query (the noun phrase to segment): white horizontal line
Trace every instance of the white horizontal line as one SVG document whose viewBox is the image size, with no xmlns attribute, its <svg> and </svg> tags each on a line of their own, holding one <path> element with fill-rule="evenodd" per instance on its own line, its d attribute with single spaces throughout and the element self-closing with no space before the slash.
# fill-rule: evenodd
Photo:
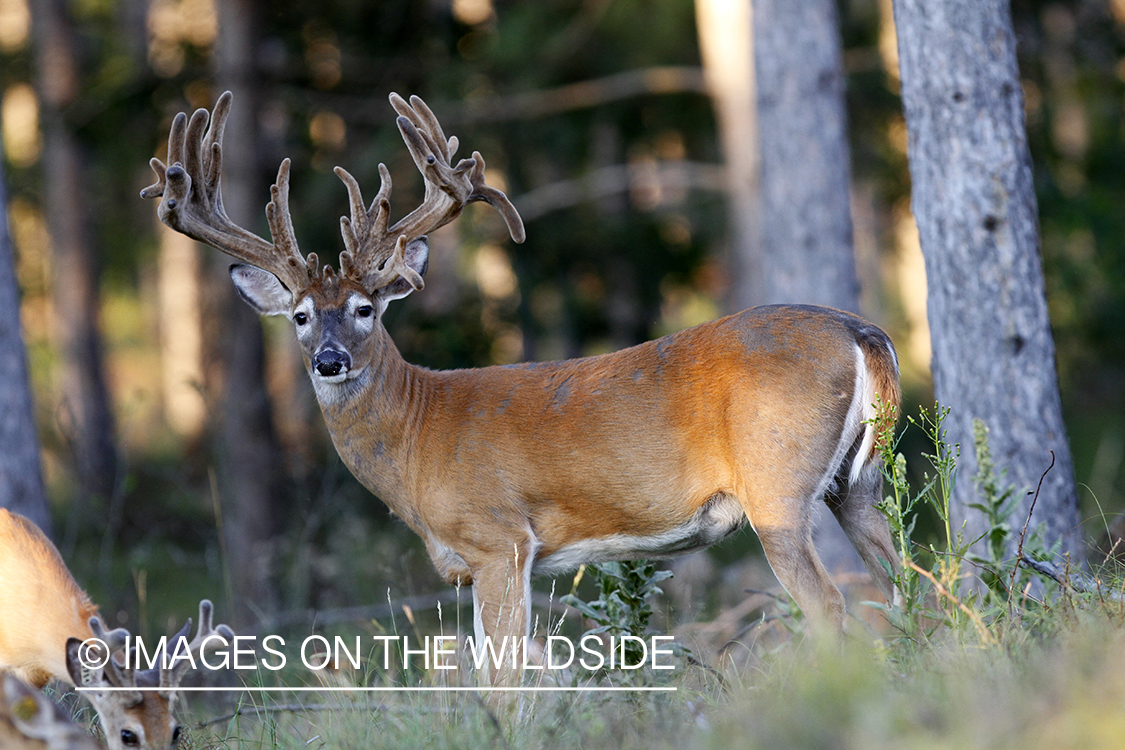
<svg viewBox="0 0 1125 750">
<path fill-rule="evenodd" d="M 76 692 L 101 692 L 124 691 L 146 692 L 159 691 L 198 692 L 674 692 L 679 689 L 675 687 L 647 686 L 634 687 L 616 686 L 539 686 L 515 687 L 420 686 L 384 687 L 316 687 L 312 686 L 294 687 L 178 687 L 172 688 L 150 687 L 105 687 L 75 687 Z"/>
</svg>

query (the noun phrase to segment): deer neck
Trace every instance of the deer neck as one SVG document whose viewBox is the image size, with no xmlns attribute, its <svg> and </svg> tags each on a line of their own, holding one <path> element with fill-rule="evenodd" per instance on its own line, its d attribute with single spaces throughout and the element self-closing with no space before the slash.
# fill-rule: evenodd
<svg viewBox="0 0 1125 750">
<path fill-rule="evenodd" d="M 347 467 L 364 486 L 378 496 L 400 516 L 408 518 L 399 506 L 406 502 L 404 489 L 411 478 L 405 474 L 408 463 L 405 458 L 417 441 L 423 412 L 429 395 L 428 371 L 405 362 L 385 329 L 379 328 L 372 335 L 377 337 L 371 362 L 357 377 L 338 385 L 316 384 L 317 397 L 335 448 Z"/>
</svg>

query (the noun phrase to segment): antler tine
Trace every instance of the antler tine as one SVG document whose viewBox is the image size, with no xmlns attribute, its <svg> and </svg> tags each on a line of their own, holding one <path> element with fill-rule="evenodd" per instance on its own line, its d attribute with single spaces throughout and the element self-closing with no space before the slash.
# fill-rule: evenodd
<svg viewBox="0 0 1125 750">
<path fill-rule="evenodd" d="M 403 273 L 394 258 L 403 258 L 406 243 L 438 228 L 456 218 L 467 204 L 476 201 L 486 201 L 500 212 L 514 241 L 523 242 L 525 237 L 522 220 L 504 193 L 484 182 L 484 161 L 478 152 L 452 166 L 451 159 L 458 147 L 457 137 L 447 137 L 432 110 L 418 96 L 412 96 L 409 103 L 393 92 L 388 99 L 399 115 L 396 122 L 413 160 L 424 178 L 425 188 L 423 203 L 388 229 L 391 185 L 390 176 L 384 165 L 380 165 L 381 186 L 378 194 L 365 213 L 359 185 L 350 174 L 337 166 L 336 172 L 348 189 L 352 216 L 341 218 L 341 229 L 346 248 L 340 264 L 350 266 L 345 275 L 354 275 L 372 292 L 401 275 L 416 288 L 421 288 L 421 278 L 415 273 Z M 408 268 L 404 261 L 400 267 Z"/>
<path fill-rule="evenodd" d="M 500 213 L 505 222 L 513 241 L 518 244 L 524 242 L 526 238 L 525 230 L 522 219 L 512 203 L 502 191 L 486 184 L 484 180 L 485 164 L 484 157 L 477 151 L 473 151 L 472 158 L 474 164 L 469 177 L 474 192 L 469 197 L 468 202 L 483 201 L 489 204 Z"/>
<path fill-rule="evenodd" d="M 400 116 L 404 117 L 414 125 L 426 141 L 428 146 L 439 154 L 445 162 L 449 162 L 456 150 L 457 142 L 455 136 L 447 141 L 440 123 L 432 111 L 419 96 L 412 95 L 409 104 L 395 93 L 391 93 L 390 100 L 393 107 Z M 424 165 L 418 164 L 420 169 Z"/>
<path fill-rule="evenodd" d="M 100 617 L 95 615 L 89 618 L 88 625 L 95 638 L 105 643 L 111 653 L 124 649 L 128 644 L 128 640 L 130 636 L 130 632 L 124 628 L 117 628 L 110 631 L 106 631 L 103 622 Z"/>
<path fill-rule="evenodd" d="M 525 240 L 524 228 L 518 213 L 504 193 L 484 183 L 484 161 L 479 152 L 473 152 L 472 158 L 460 160 L 456 166 L 451 166 L 450 159 L 459 144 L 454 136 L 447 140 L 435 116 L 419 97 L 412 95 L 410 107 L 397 94 L 391 103 L 400 114 L 397 124 L 416 164 L 426 180 L 424 204 L 391 228 L 412 238 L 432 230 L 455 218 L 466 204 L 478 201 L 486 201 L 500 212 L 514 241 L 519 243 Z M 424 226 L 428 221 L 431 226 L 419 232 L 415 225 Z"/>
<path fill-rule="evenodd" d="M 356 179 L 342 167 L 336 166 L 333 171 L 342 180 L 348 192 L 349 198 L 350 216 L 342 216 L 340 220 L 342 236 L 345 244 L 345 251 L 354 255 L 359 249 L 361 238 L 367 234 L 369 225 L 368 214 L 364 208 L 361 190 Z"/>
<path fill-rule="evenodd" d="M 100 617 L 95 615 L 89 618 L 88 623 L 93 636 L 106 645 L 108 652 L 105 656 L 106 662 L 103 668 L 111 683 L 119 687 L 136 687 L 135 669 L 127 667 L 123 667 L 113 658 L 113 654 L 128 647 L 129 631 L 124 628 L 117 628 L 107 632 Z"/>
<path fill-rule="evenodd" d="M 189 175 L 198 176 L 201 187 L 207 187 L 206 180 L 207 174 L 204 170 L 203 161 L 203 143 L 211 117 L 207 109 L 199 108 L 193 112 L 189 119 L 183 144 L 184 150 L 182 163 Z"/>
<path fill-rule="evenodd" d="M 347 170 L 337 166 L 334 171 L 345 185 L 349 196 L 350 216 L 341 217 L 340 221 L 345 250 L 340 257 L 342 275 L 351 277 L 370 289 L 378 288 L 377 276 L 387 257 L 373 251 L 378 239 L 386 236 L 390 210 L 389 197 L 392 187 L 390 172 L 383 163 L 379 163 L 380 188 L 369 208 L 365 209 L 361 189 L 357 181 Z"/>
<path fill-rule="evenodd" d="M 158 211 L 159 218 L 174 230 L 226 252 L 236 258 L 275 274 L 294 293 L 310 283 L 305 260 L 299 255 L 288 209 L 288 160 L 283 162 L 273 189 L 273 200 L 267 210 L 274 242 L 269 242 L 232 222 L 225 213 L 221 196 L 222 139 L 232 100 L 231 92 L 225 92 L 216 103 L 212 115 L 204 109 L 197 109 L 189 119 L 182 112 L 174 118 L 169 134 L 168 165 L 155 158 L 150 161 L 157 181 L 140 192 L 143 198 L 162 198 Z"/>
<path fill-rule="evenodd" d="M 191 623 L 190 617 L 185 627 L 173 639 L 172 663 L 161 669 L 160 680 L 160 687 L 168 691 L 177 687 L 197 657 L 217 646 L 233 644 L 234 636 L 233 630 L 225 623 L 213 627 L 213 605 L 210 600 L 202 599 L 199 605 L 199 623 L 195 637 L 186 645 L 191 658 L 185 655 L 181 658 L 180 640 L 186 639 Z"/>
<path fill-rule="evenodd" d="M 271 187 L 271 200 L 266 209 L 267 219 L 279 256 L 284 257 L 290 266 L 296 265 L 301 269 L 305 263 L 298 248 L 289 207 L 290 160 L 285 157 L 280 166 L 276 182 Z"/>
<path fill-rule="evenodd" d="M 221 205 L 221 193 L 218 189 L 221 177 L 222 155 L 222 143 L 226 122 L 230 112 L 233 96 L 229 91 L 219 97 L 214 107 L 209 127 L 203 141 L 204 152 L 203 156 L 207 161 L 207 186 L 216 191 L 216 200 Z"/>
</svg>

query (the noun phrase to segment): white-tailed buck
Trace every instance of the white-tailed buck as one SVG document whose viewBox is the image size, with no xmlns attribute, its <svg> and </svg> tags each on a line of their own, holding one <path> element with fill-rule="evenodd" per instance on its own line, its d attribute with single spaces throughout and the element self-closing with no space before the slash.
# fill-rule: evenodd
<svg viewBox="0 0 1125 750">
<path fill-rule="evenodd" d="M 243 260 L 230 271 L 242 297 L 259 312 L 291 319 L 334 444 L 351 472 L 424 540 L 434 564 L 447 581 L 472 585 L 476 636 L 522 636 L 528 627 L 529 583 L 532 573 L 555 574 L 587 562 L 671 556 L 711 545 L 750 520 L 780 581 L 806 614 L 831 628 L 842 627 L 844 603 L 813 549 L 810 528 L 813 505 L 826 500 L 885 596 L 894 597 L 894 586 L 880 560 L 897 565 L 886 521 L 874 506 L 882 486 L 874 422 L 876 400 L 897 407 L 900 396 L 894 347 L 882 330 L 848 313 L 803 305 L 755 308 L 615 353 L 576 360 L 440 372 L 405 363 L 380 321 L 389 302 L 422 288 L 428 257 L 427 233 L 454 219 L 468 202 L 485 200 L 501 213 L 515 242 L 524 241 L 522 221 L 505 195 L 484 183 L 484 162 L 478 153 L 452 166 L 456 146 L 421 100 L 390 96 L 402 136 L 426 182 L 423 204 L 391 226 L 389 172 L 380 164 L 381 188 L 368 208 L 353 177 L 337 166 L 350 198 L 350 217 L 340 219 L 344 243 L 339 272 L 298 249 L 288 208 L 289 160 L 283 161 L 266 210 L 272 243 L 230 222 L 220 198 L 221 140 L 232 97 L 222 94 L 209 121 L 206 109 L 175 117 L 169 139 L 168 166 L 153 158 L 157 180 L 141 196 L 162 197 L 158 212 L 164 224 Z"/>
<path fill-rule="evenodd" d="M 177 658 L 186 653 L 179 643 L 190 635 L 191 619 L 168 643 L 172 648 L 168 668 L 137 669 L 109 656 L 125 650 L 130 633 L 121 627 L 107 632 L 95 606 L 72 577 L 52 542 L 29 520 L 0 507 L 0 669 L 39 689 L 53 677 L 81 688 L 97 712 L 109 747 L 114 750 L 141 748 L 161 750 L 175 746 L 181 730 L 173 714 L 179 684 L 193 662 L 198 664 L 199 653 L 208 637 L 216 634 L 230 643 L 234 634 L 227 625 L 212 626 L 212 604 L 207 599 L 200 602 L 198 631 L 187 647 L 193 659 Z M 82 650 L 85 640 L 97 638 L 109 648 L 109 654 Z M 207 647 L 223 645 L 217 639 L 211 639 Z M 94 662 L 105 662 L 101 668 L 90 668 Z"/>
</svg>

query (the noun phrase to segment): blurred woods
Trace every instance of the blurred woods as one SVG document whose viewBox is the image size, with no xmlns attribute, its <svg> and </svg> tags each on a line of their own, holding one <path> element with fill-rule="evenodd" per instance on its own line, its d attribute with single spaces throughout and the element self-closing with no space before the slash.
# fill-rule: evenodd
<svg viewBox="0 0 1125 750">
<path fill-rule="evenodd" d="M 398 527 L 335 459 L 286 321 L 260 321 L 234 296 L 223 256 L 159 227 L 153 204 L 137 198 L 176 112 L 210 106 L 224 88 L 236 93 L 225 149 L 224 200 L 233 220 L 267 236 L 263 211 L 279 161 L 293 158 L 292 211 L 302 250 L 335 259 L 347 195 L 330 169 L 343 164 L 372 196 L 382 160 L 395 177 L 394 216 L 402 216 L 421 196 L 421 184 L 395 127 L 387 92 L 422 95 L 467 152 L 483 152 L 491 180 L 511 195 L 528 226 L 527 244 L 512 246 L 492 212 L 472 210 L 433 237 L 427 289 L 388 311 L 387 326 L 407 360 L 438 369 L 576 356 L 612 350 L 764 301 L 807 301 L 854 309 L 888 330 L 899 347 L 907 393 L 915 403 L 931 401 L 925 274 L 909 204 L 909 176 L 891 0 L 756 1 L 752 36 L 743 4 L 709 0 L 385 1 L 0 0 L 0 93 L 10 224 L 47 495 L 62 553 L 97 600 L 135 614 L 142 634 L 168 606 L 227 591 L 242 624 L 277 610 L 338 606 L 439 588 L 421 547 Z M 1087 538 L 1100 545 L 1125 502 L 1125 168 L 1125 1 L 1053 2 L 1017 0 L 1012 9 L 1039 209 L 1045 279 L 1063 398 Z"/>
</svg>

